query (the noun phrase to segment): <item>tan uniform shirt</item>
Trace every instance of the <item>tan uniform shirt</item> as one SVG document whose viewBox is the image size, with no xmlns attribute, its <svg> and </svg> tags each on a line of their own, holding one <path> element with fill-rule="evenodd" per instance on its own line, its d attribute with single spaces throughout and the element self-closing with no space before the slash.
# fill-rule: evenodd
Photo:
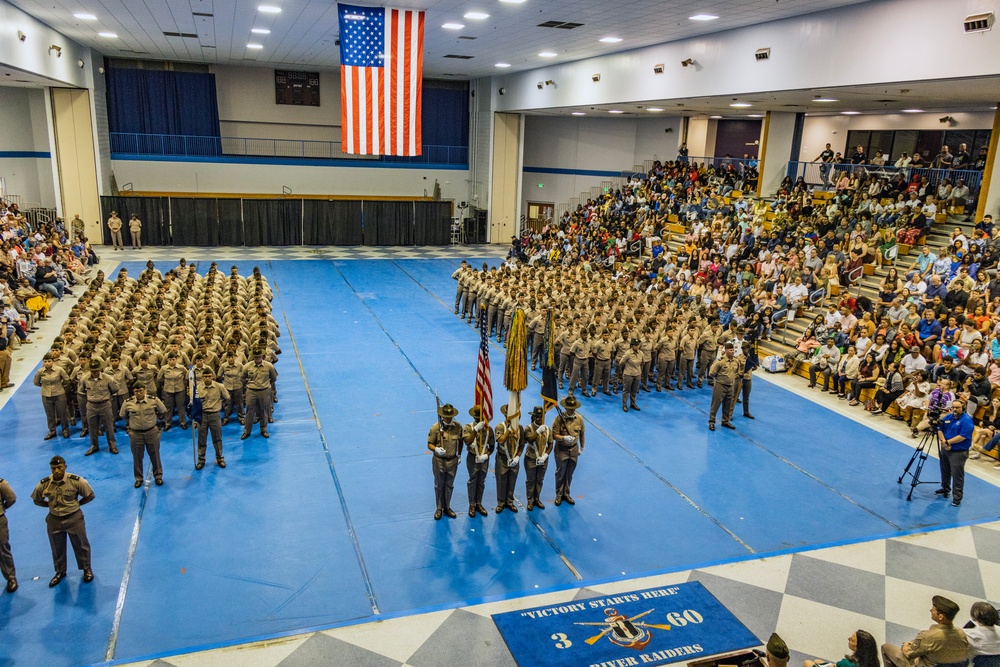
<svg viewBox="0 0 1000 667">
<path fill-rule="evenodd" d="M 41 395 L 44 397 L 51 397 L 65 394 L 64 384 L 69 383 L 69 378 L 65 371 L 53 364 L 52 368 L 48 371 L 43 367 L 38 370 L 34 377 L 34 385 L 41 387 Z"/>
<path fill-rule="evenodd" d="M 133 372 L 134 381 L 134 386 L 144 386 L 148 393 L 156 394 L 157 388 L 157 378 L 158 372 L 156 368 L 150 365 L 144 368 L 140 365 L 135 368 Z"/>
<path fill-rule="evenodd" d="M 519 458 L 523 450 L 522 441 L 522 429 L 519 425 L 516 429 L 503 421 L 495 427 L 495 434 L 497 445 L 497 451 L 502 453 L 512 459 Z"/>
<path fill-rule="evenodd" d="M 116 370 L 110 367 L 107 369 L 106 374 L 116 383 L 118 388 L 117 395 L 128 395 L 128 383 L 133 380 L 133 374 L 123 364 Z"/>
<path fill-rule="evenodd" d="M 147 431 L 156 426 L 157 416 L 166 413 L 165 405 L 159 399 L 147 395 L 142 401 L 132 398 L 124 402 L 120 409 L 120 416 L 126 419 L 127 429 L 138 431 Z"/>
<path fill-rule="evenodd" d="M 524 429 L 524 437 L 527 442 L 527 455 L 534 458 L 550 452 L 553 444 L 552 437 L 552 429 L 544 424 L 536 424 L 533 422 Z"/>
<path fill-rule="evenodd" d="M 89 375 L 82 380 L 83 393 L 86 394 L 88 403 L 97 403 L 110 400 L 113 395 L 118 393 L 118 384 L 109 376 L 103 373 L 96 378 Z"/>
<path fill-rule="evenodd" d="M 122 229 L 123 224 L 120 218 L 116 216 L 108 218 L 107 225 L 112 232 L 116 232 Z"/>
<path fill-rule="evenodd" d="M 571 449 L 576 453 L 577 443 L 583 446 L 583 438 L 585 431 L 585 423 L 583 417 L 575 412 L 572 416 L 565 413 L 556 417 L 552 426 L 553 435 L 557 434 L 562 435 L 570 435 L 575 438 L 574 442 L 568 443 L 561 440 L 556 442 L 557 447 L 568 450 Z"/>
<path fill-rule="evenodd" d="M 695 358 L 697 343 L 696 338 L 689 333 L 687 333 L 680 339 L 680 343 L 679 345 L 681 353 L 681 358 L 691 360 Z"/>
<path fill-rule="evenodd" d="M 51 476 L 42 479 L 33 491 L 31 496 L 34 501 L 47 501 L 49 513 L 55 516 L 67 516 L 80 510 L 79 500 L 94 494 L 93 490 L 85 479 L 67 472 L 61 481 L 54 481 Z"/>
<path fill-rule="evenodd" d="M 623 375 L 637 377 L 641 375 L 642 370 L 643 356 L 641 351 L 635 351 L 628 349 L 620 358 L 619 367 L 623 369 Z"/>
<path fill-rule="evenodd" d="M 615 344 L 612 340 L 605 341 L 602 339 L 594 344 L 592 351 L 596 359 L 600 361 L 608 361 L 610 360 L 615 349 Z"/>
<path fill-rule="evenodd" d="M 224 400 L 229 400 L 230 395 L 224 384 L 214 381 L 209 385 L 199 384 L 197 388 L 198 394 L 202 401 L 202 408 L 203 412 L 218 412 L 222 410 Z"/>
<path fill-rule="evenodd" d="M 442 432 L 438 421 L 430 428 L 428 436 L 428 444 L 435 447 L 440 447 L 444 448 L 445 452 L 444 458 L 453 458 L 458 455 L 461 445 L 463 426 L 456 421 L 452 420 L 450 424 L 446 425 Z"/>
<path fill-rule="evenodd" d="M 231 391 L 242 387 L 242 365 L 234 361 L 232 364 L 225 362 L 220 366 L 218 375 L 226 389 Z"/>
<path fill-rule="evenodd" d="M 464 425 L 462 437 L 467 446 L 468 455 L 490 455 L 494 451 L 495 445 L 495 435 L 494 430 L 489 424 L 485 424 L 483 428 L 477 433 L 474 428 L 476 423 Z"/>
<path fill-rule="evenodd" d="M 723 385 L 730 385 L 734 384 L 736 380 L 742 376 L 743 364 L 738 357 L 729 358 L 724 356 L 714 362 L 710 370 L 710 374 L 715 376 L 717 383 Z"/>
<path fill-rule="evenodd" d="M 592 353 L 592 341 L 579 338 L 572 345 L 569 352 L 575 357 L 576 361 L 581 362 L 588 360 Z"/>
<path fill-rule="evenodd" d="M 272 381 L 276 380 L 277 373 L 273 365 L 267 361 L 263 361 L 259 366 L 252 361 L 244 365 L 243 372 L 247 388 L 253 390 L 261 390 L 270 389 Z"/>
<path fill-rule="evenodd" d="M 157 382 L 161 384 L 164 392 L 169 393 L 174 393 L 184 391 L 188 378 L 188 370 L 178 365 L 176 366 L 167 366 L 160 369 L 157 375 Z"/>
<path fill-rule="evenodd" d="M 904 655 L 916 664 L 922 666 L 959 663 L 964 663 L 968 658 L 968 641 L 962 629 L 951 626 L 937 624 L 920 632 L 911 643 Z"/>
</svg>

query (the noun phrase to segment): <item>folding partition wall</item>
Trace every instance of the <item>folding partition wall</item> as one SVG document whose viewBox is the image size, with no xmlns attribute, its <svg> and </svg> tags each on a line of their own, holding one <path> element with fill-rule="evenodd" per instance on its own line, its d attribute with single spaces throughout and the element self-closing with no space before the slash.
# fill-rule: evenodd
<svg viewBox="0 0 1000 667">
<path fill-rule="evenodd" d="M 143 223 L 142 240 L 144 245 L 244 246 L 353 245 L 380 246 L 447 245 L 450 241 L 452 202 L 355 200 L 269 199 L 162 197 L 101 197 L 102 215 L 105 222 L 113 209 L 117 211 L 124 224 L 124 239 L 129 244 L 128 219 L 135 213 Z M 111 243 L 106 224 L 102 223 L 103 243 Z"/>
</svg>

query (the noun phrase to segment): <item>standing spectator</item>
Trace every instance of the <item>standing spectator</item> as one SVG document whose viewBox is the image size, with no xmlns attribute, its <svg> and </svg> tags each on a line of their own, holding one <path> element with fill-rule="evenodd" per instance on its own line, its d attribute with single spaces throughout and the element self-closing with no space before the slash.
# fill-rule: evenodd
<svg viewBox="0 0 1000 667">
<path fill-rule="evenodd" d="M 964 485 L 964 470 L 972 440 L 974 426 L 972 418 L 964 411 L 965 407 L 961 400 L 953 400 L 951 404 L 951 413 L 942 418 L 938 431 L 938 438 L 941 446 L 940 463 L 942 486 L 935 493 L 945 499 L 952 493 L 952 506 L 957 507 L 962 504 Z"/>
<path fill-rule="evenodd" d="M 10 341 L 5 327 L 0 325 L 0 391 L 14 385 L 10 381 L 11 359 L 11 353 L 9 345 Z"/>
</svg>

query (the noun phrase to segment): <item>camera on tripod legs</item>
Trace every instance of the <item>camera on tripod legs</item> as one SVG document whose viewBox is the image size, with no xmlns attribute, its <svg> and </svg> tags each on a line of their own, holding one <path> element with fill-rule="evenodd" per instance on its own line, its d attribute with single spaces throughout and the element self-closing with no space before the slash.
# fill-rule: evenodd
<svg viewBox="0 0 1000 667">
<path fill-rule="evenodd" d="M 940 425 L 942 419 L 946 409 L 942 406 L 938 406 L 930 407 L 925 415 L 931 427 L 936 430 Z"/>
</svg>

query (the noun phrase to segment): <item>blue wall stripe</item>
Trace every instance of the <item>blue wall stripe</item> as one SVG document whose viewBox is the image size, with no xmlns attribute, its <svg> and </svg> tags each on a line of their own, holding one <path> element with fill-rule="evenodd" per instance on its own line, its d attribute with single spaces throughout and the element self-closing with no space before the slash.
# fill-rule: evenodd
<svg viewBox="0 0 1000 667">
<path fill-rule="evenodd" d="M 51 158 L 50 152 L 44 151 L 0 151 L 0 158 L 28 158 L 47 159 Z"/>
<path fill-rule="evenodd" d="M 468 170 L 468 165 L 425 163 L 385 162 L 373 160 L 352 160 L 266 157 L 234 156 L 195 156 L 112 153 L 111 160 L 156 161 L 198 163 L 245 164 L 261 165 L 342 167 L 355 168 L 427 169 L 442 170 Z"/>
<path fill-rule="evenodd" d="M 555 174 L 560 175 L 570 175 L 604 177 L 621 177 L 622 171 L 585 170 L 562 168 L 534 167 L 524 166 L 523 171 L 529 173 Z"/>
</svg>

